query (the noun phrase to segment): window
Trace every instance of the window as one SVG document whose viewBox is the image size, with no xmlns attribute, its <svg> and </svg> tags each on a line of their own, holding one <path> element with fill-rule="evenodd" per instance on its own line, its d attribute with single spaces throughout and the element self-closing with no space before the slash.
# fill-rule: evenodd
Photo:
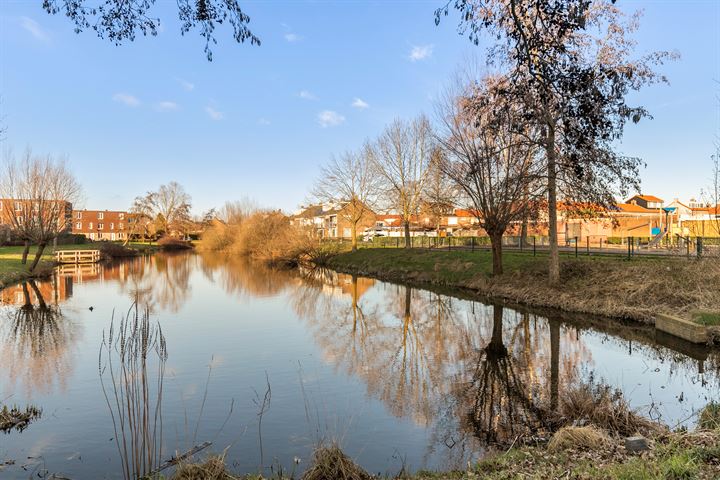
<svg viewBox="0 0 720 480">
<path fill-rule="evenodd" d="M 119 213 L 119 218 L 120 220 L 124 220 L 124 218 L 125 214 L 123 213 Z"/>
<path fill-rule="evenodd" d="M 97 225 L 98 230 L 103 230 L 104 228 L 104 224 L 102 223 L 98 223 L 98 227 Z"/>
<path fill-rule="evenodd" d="M 82 219 L 82 212 L 76 212 L 76 219 Z"/>
<path fill-rule="evenodd" d="M 82 223 L 80 222 L 76 222 L 76 226 L 75 224 L 76 230 L 82 230 Z"/>
<path fill-rule="evenodd" d="M 93 228 L 93 223 L 91 222 L 89 222 L 88 226 L 89 230 L 92 230 Z"/>
<path fill-rule="evenodd" d="M 104 218 L 104 214 L 103 212 L 99 212 L 98 215 L 98 220 L 103 220 Z"/>
<path fill-rule="evenodd" d="M 22 209 L 21 202 L 15 202 L 15 210 L 17 211 L 21 211 Z"/>
<path fill-rule="evenodd" d="M 23 221 L 24 217 L 22 216 L 18 216 L 16 217 L 17 223 L 21 224 Z"/>
<path fill-rule="evenodd" d="M 121 221 L 121 223 L 119 223 L 119 229 L 122 230 L 124 229 L 124 225 Z"/>
<path fill-rule="evenodd" d="M 115 229 L 115 225 L 114 223 L 110 223 L 110 230 L 114 230 Z"/>
</svg>

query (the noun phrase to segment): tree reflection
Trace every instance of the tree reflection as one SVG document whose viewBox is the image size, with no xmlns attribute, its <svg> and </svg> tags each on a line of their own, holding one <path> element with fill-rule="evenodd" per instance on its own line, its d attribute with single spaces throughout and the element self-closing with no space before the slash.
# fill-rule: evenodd
<svg viewBox="0 0 720 480">
<path fill-rule="evenodd" d="M 21 306 L 8 310 L 4 320 L 0 326 L 0 363 L 6 370 L 6 388 L 12 389 L 18 383 L 23 384 L 27 397 L 36 392 L 50 393 L 57 382 L 61 390 L 65 390 L 67 379 L 73 368 L 72 350 L 79 337 L 76 325 L 65 318 L 57 305 L 48 304 L 35 281 L 30 280 L 20 285 L 24 301 Z"/>
<path fill-rule="evenodd" d="M 419 425 L 431 427 L 433 438 L 429 454 L 441 446 L 444 457 L 458 464 L 466 460 L 466 453 L 476 451 L 483 445 L 509 443 L 519 435 L 528 435 L 545 426 L 544 412 L 551 406 L 556 406 L 561 390 L 579 378 L 579 365 L 591 361 L 589 352 L 570 329 L 562 329 L 560 323 L 505 309 L 461 300 L 407 286 L 374 283 L 373 294 L 368 296 L 360 285 L 365 279 L 347 275 L 327 273 L 304 282 L 293 291 L 292 304 L 295 310 L 309 325 L 326 361 L 363 380 L 370 395 L 381 400 L 394 416 L 411 418 Z"/>
<path fill-rule="evenodd" d="M 527 435 L 543 425 L 544 412 L 531 393 L 526 377 L 519 369 L 503 341 L 503 307 L 496 304 L 493 308 L 493 325 L 490 340 L 484 348 L 478 352 L 475 367 L 468 382 L 461 382 L 458 394 L 461 408 L 468 411 L 464 414 L 475 436 L 488 444 L 505 443 L 520 435 Z"/>
<path fill-rule="evenodd" d="M 297 283 L 297 278 L 291 271 L 272 268 L 260 262 L 254 262 L 246 257 L 238 256 L 228 256 L 216 254 L 203 254 L 198 256 L 202 272 L 209 280 L 220 285 L 226 293 L 238 296 L 250 296 L 257 297 L 276 296 L 292 283 Z"/>
<path fill-rule="evenodd" d="M 179 311 L 191 294 L 190 276 L 196 260 L 194 256 L 181 253 L 158 253 L 151 256 L 139 257 L 130 262 L 123 263 L 127 267 L 123 276 L 119 278 L 122 291 L 128 294 L 132 300 L 154 312 L 160 310 L 175 313 Z"/>
</svg>

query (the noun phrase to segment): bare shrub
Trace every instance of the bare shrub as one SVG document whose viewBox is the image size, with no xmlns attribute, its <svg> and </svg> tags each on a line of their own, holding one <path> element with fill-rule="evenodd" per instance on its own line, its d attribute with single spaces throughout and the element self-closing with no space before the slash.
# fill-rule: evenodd
<svg viewBox="0 0 720 480">
<path fill-rule="evenodd" d="M 643 417 L 631 409 L 621 392 L 605 384 L 596 383 L 592 381 L 581 384 L 578 388 L 569 390 L 564 394 L 561 405 L 561 410 L 565 424 L 583 421 L 616 435 L 623 436 L 629 436 L 639 433 L 646 435 L 660 432 L 664 429 L 661 425 Z"/>
<path fill-rule="evenodd" d="M 237 478 L 229 473 L 226 468 L 224 456 L 210 456 L 204 463 L 184 463 L 179 466 L 171 477 L 171 480 L 233 480 Z"/>
<path fill-rule="evenodd" d="M 192 249 L 192 245 L 190 242 L 169 236 L 165 236 L 160 239 L 156 244 L 164 250 L 183 250 Z"/>
<path fill-rule="evenodd" d="M 570 426 L 558 430 L 553 436 L 548 444 L 548 451 L 555 452 L 571 449 L 579 449 L 596 450 L 609 445 L 611 441 L 607 434 L 595 427 L 591 426 L 576 427 Z"/>
<path fill-rule="evenodd" d="M 108 242 L 105 242 L 100 245 L 99 249 L 103 257 L 107 259 L 120 258 L 136 256 L 138 253 L 137 251 L 126 247 L 120 244 Z"/>
<path fill-rule="evenodd" d="M 310 467 L 302 476 L 302 480 L 369 480 L 373 477 L 360 467 L 346 455 L 342 451 L 338 446 L 334 445 L 328 447 L 320 447 L 314 452 Z"/>
</svg>

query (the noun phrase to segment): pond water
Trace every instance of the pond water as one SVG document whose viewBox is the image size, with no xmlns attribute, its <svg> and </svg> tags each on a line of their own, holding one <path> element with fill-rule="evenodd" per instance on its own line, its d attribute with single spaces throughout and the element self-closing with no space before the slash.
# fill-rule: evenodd
<svg viewBox="0 0 720 480">
<path fill-rule="evenodd" d="M 330 272 L 274 271 L 259 265 L 215 256 L 159 254 L 110 265 L 65 266 L 51 280 L 0 291 L 0 404 L 41 407 L 42 415 L 23 430 L 0 435 L 0 478 L 47 478 L 53 473 L 72 479 L 123 478 L 123 438 L 128 446 L 134 431 L 131 423 L 122 433 L 111 373 L 119 371 L 119 350 L 100 350 L 114 321 L 114 336 L 134 302 L 150 312 L 150 323 L 161 327 L 167 351 L 162 386 L 162 410 L 156 414 L 159 357 L 152 348 L 147 357 L 148 395 L 142 396 L 151 426 L 162 424 L 162 434 L 154 430 L 154 447 L 163 460 L 209 440 L 212 444 L 205 452 L 226 452 L 229 465 L 239 473 L 302 470 L 318 441 L 336 441 L 363 467 L 372 473 L 396 473 L 401 470 L 454 468 L 482 455 L 489 443 L 512 441 L 517 435 L 532 433 L 539 424 L 538 405 L 555 409 L 564 391 L 590 379 L 621 389 L 629 403 L 643 414 L 671 425 L 693 425 L 695 412 L 720 395 L 717 353 L 663 336 L 646 327 L 610 325 L 602 320 L 517 310 L 415 288 Z M 131 382 L 140 378 L 134 369 Z"/>
</svg>

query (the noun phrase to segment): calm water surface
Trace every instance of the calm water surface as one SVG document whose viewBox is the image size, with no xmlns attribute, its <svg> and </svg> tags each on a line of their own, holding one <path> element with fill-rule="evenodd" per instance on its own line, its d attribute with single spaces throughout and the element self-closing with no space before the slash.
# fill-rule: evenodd
<svg viewBox="0 0 720 480">
<path fill-rule="evenodd" d="M 692 426 L 694 412 L 719 396 L 718 354 L 661 336 L 644 327 L 608 327 L 600 320 L 539 315 L 409 287 L 328 272 L 276 272 L 257 265 L 210 256 L 183 254 L 141 258 L 109 266 L 93 265 L 60 269 L 52 280 L 0 291 L 0 399 L 4 403 L 42 407 L 42 416 L 22 432 L 0 433 L 0 464 L 12 460 L 16 463 L 0 468 L 0 478 L 42 478 L 54 473 L 74 479 L 122 478 L 121 463 L 109 409 L 100 382 L 100 346 L 114 316 L 116 324 L 136 300 L 163 329 L 168 352 L 163 390 L 163 459 L 205 441 L 214 442 L 208 451 L 226 450 L 230 465 L 241 474 L 279 466 L 291 471 L 297 457 L 302 470 L 318 440 L 338 440 L 346 452 L 370 472 L 394 473 L 403 468 L 450 468 L 482 455 L 488 442 L 508 441 L 537 427 L 536 405 L 557 405 L 565 390 L 591 378 L 621 389 L 630 403 L 648 417 Z M 259 407 L 269 382 L 272 395 L 259 429 Z"/>
</svg>

